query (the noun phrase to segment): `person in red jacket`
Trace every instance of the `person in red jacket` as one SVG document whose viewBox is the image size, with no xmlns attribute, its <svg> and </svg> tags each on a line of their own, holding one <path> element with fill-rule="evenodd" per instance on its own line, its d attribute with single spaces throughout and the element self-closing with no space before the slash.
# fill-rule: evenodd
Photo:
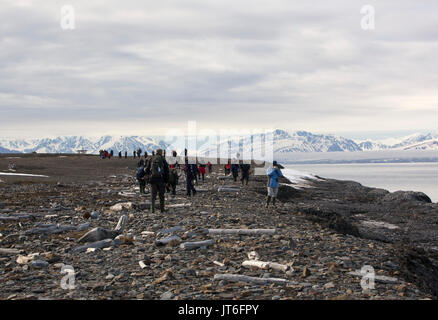
<svg viewBox="0 0 438 320">
<path fill-rule="evenodd" d="M 199 174 L 202 176 L 202 180 L 204 183 L 205 179 L 205 175 L 206 171 L 205 168 L 205 164 L 200 164 L 198 170 L 199 170 Z"/>
</svg>

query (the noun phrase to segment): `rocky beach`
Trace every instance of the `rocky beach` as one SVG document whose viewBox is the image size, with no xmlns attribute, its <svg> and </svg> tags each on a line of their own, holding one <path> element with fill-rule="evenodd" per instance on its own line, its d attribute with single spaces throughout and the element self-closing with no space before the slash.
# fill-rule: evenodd
<svg viewBox="0 0 438 320">
<path fill-rule="evenodd" d="M 285 178 L 280 181 L 279 200 L 276 208 L 265 208 L 266 176 L 251 176 L 249 186 L 243 186 L 224 174 L 222 166 L 217 165 L 197 187 L 196 197 L 186 198 L 183 173 L 175 196 L 166 193 L 166 213 L 149 213 L 149 195 L 140 195 L 136 179 L 137 159 L 101 159 L 95 156 L 17 154 L 0 156 L 0 172 L 39 175 L 35 176 L 0 175 L 0 299 L 137 299 L 146 300 L 239 299 L 287 300 L 304 299 L 436 299 L 438 295 L 438 204 L 431 202 L 428 196 L 420 192 L 393 192 L 363 186 L 353 181 L 340 181 L 322 177 L 308 178 L 298 186 Z M 360 271 L 372 267 L 375 273 L 374 289 L 363 290 L 361 284 L 364 274 Z M 65 289 L 66 276 L 73 287 Z"/>
</svg>

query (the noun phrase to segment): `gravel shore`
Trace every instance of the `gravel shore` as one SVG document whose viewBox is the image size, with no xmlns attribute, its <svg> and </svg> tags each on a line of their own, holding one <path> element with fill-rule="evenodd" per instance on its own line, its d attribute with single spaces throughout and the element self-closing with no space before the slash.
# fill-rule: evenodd
<svg viewBox="0 0 438 320">
<path fill-rule="evenodd" d="M 1 155 L 0 171 L 8 172 L 8 165 L 14 161 L 16 172 L 45 175 L 49 177 L 2 176 L 0 183 L 0 299 L 267 299 L 435 299 L 438 295 L 438 206 L 422 193 L 406 192 L 390 193 L 384 190 L 365 187 L 355 182 L 324 179 L 308 180 L 307 187 L 297 189 L 287 180 L 283 178 L 277 208 L 265 209 L 266 177 L 251 175 L 248 187 L 225 177 L 221 166 L 214 166 L 213 173 L 207 174 L 205 183 L 200 183 L 195 197 L 186 198 L 184 178 L 180 180 L 176 196 L 166 194 L 167 213 L 149 213 L 149 195 L 140 196 L 135 177 L 137 161 L 131 158 L 103 160 L 93 156 L 66 156 L 14 155 L 14 159 Z M 375 273 L 374 289 L 362 290 L 361 282 L 364 274 L 359 272 L 366 266 L 371 266 Z M 107 238 L 96 241 L 78 241 L 83 235 L 97 227 Z M 268 229 L 272 231 L 221 233 L 211 229 Z M 74 274 L 74 289 L 63 288 L 67 277 Z M 120 231 L 116 227 L 122 216 L 126 216 L 126 223 Z M 259 266 L 244 261 L 269 262 Z"/>
</svg>

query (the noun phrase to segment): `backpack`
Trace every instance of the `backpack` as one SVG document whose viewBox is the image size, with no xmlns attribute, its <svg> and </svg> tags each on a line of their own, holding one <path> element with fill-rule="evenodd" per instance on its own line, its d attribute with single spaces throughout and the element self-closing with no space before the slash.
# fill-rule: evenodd
<svg viewBox="0 0 438 320">
<path fill-rule="evenodd" d="M 164 168 L 164 163 L 162 157 L 158 156 L 154 156 L 151 160 L 151 178 L 155 179 L 159 179 L 163 178 Z"/>
<path fill-rule="evenodd" d="M 143 179 L 143 178 L 145 175 L 146 174 L 144 170 L 144 167 L 141 167 L 138 171 L 136 175 L 136 178 L 139 180 Z"/>
</svg>

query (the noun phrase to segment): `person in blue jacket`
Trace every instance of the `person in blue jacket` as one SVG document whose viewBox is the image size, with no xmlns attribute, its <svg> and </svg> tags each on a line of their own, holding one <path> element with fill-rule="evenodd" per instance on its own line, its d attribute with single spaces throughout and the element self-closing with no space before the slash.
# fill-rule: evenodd
<svg viewBox="0 0 438 320">
<path fill-rule="evenodd" d="M 235 164 L 232 164 L 231 168 L 234 181 L 235 183 L 237 180 L 237 179 L 239 172 L 239 164 L 233 163 Z"/>
<path fill-rule="evenodd" d="M 273 165 L 267 169 L 268 183 L 267 189 L 268 193 L 268 194 L 266 202 L 266 208 L 268 208 L 270 202 L 272 197 L 272 203 L 275 208 L 275 203 L 278 192 L 278 188 L 279 184 L 278 182 L 278 178 L 283 176 L 283 175 L 280 169 L 283 168 L 282 166 L 275 161 L 273 161 Z"/>
</svg>

